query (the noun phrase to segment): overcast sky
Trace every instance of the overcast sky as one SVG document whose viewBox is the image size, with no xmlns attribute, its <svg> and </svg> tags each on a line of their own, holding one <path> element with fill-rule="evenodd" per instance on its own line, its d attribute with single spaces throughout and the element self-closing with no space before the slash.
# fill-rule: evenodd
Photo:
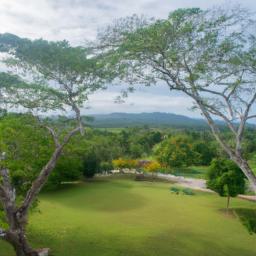
<svg viewBox="0 0 256 256">
<path fill-rule="evenodd" d="M 256 12 L 256 0 L 185 0 L 114 0 L 0 0 L 0 33 L 8 32 L 16 34 L 22 37 L 35 38 L 42 38 L 50 40 L 68 40 L 73 44 L 80 44 L 95 37 L 98 28 L 103 26 L 120 17 L 132 15 L 134 13 L 163 18 L 167 16 L 169 12 L 177 8 L 192 7 L 196 7 L 207 8 L 218 5 L 238 4 L 251 10 Z M 91 96 L 89 105 L 91 109 L 85 109 L 84 113 L 138 112 L 169 112 L 198 117 L 198 113 L 189 110 L 192 103 L 190 99 L 180 94 L 170 92 L 164 85 L 151 88 L 142 88 L 128 97 L 125 103 L 121 104 L 116 104 L 113 99 L 118 95 L 119 88 L 111 86 L 107 91 L 97 93 Z"/>
</svg>

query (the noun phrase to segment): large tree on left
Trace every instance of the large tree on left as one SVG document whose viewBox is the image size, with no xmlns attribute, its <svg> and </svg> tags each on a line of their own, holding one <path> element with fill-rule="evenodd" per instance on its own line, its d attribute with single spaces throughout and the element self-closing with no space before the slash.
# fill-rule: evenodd
<svg viewBox="0 0 256 256">
<path fill-rule="evenodd" d="M 20 190 L 16 187 L 18 183 L 14 183 L 12 177 L 12 172 L 7 168 L 8 154 L 1 152 L 0 169 L 0 211 L 3 210 L 6 223 L 5 228 L 0 226 L 0 237 L 10 243 L 18 256 L 34 256 L 39 255 L 39 250 L 32 248 L 27 239 L 26 232 L 26 226 L 28 222 L 29 210 L 33 205 L 39 193 L 47 181 L 62 153 L 64 147 L 68 143 L 72 136 L 79 132 L 83 135 L 84 131 L 80 111 L 89 94 L 102 87 L 107 78 L 103 76 L 104 72 L 102 63 L 86 49 L 81 47 L 72 47 L 67 41 L 55 42 L 49 42 L 41 39 L 32 41 L 28 39 L 23 39 L 11 34 L 0 34 L 0 43 L 1 61 L 5 64 L 4 72 L 0 72 L 0 99 L 1 109 L 7 111 L 23 111 L 28 110 L 49 133 L 52 138 L 54 147 L 51 155 L 42 168 L 31 182 L 31 185 L 22 194 L 16 195 Z M 73 110 L 75 122 L 71 122 L 65 127 L 65 131 L 60 131 L 48 124 L 41 118 L 42 112 L 48 112 L 54 110 L 61 110 L 63 114 Z"/>
</svg>

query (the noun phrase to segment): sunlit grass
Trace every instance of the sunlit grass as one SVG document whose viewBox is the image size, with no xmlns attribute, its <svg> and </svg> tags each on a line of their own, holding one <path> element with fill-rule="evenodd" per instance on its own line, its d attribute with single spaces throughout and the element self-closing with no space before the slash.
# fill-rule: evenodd
<svg viewBox="0 0 256 256">
<path fill-rule="evenodd" d="M 185 195 L 177 195 L 170 192 L 171 184 L 156 182 L 137 182 L 125 179 L 109 179 L 74 185 L 67 185 L 57 192 L 48 193 L 41 196 L 40 213 L 33 213 L 29 227 L 29 237 L 35 247 L 51 247 L 54 256 L 100 256 L 104 255 L 115 256 L 164 256 L 168 255 L 177 256 L 193 256 L 197 255 L 206 256 L 252 256 L 256 255 L 256 235 L 251 235 L 236 215 L 228 216 L 221 209 L 225 208 L 226 200 L 213 194 L 203 193 L 197 193 L 193 196 Z M 231 204 L 232 209 L 245 209 L 256 210 L 256 204 L 238 199 L 233 199 Z M 14 256 L 13 252 L 7 244 L 0 242 L 0 256 Z"/>
</svg>

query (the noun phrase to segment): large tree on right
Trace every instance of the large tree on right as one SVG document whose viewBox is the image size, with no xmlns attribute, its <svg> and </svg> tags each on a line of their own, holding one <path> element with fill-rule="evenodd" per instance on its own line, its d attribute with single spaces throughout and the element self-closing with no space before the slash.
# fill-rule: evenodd
<svg viewBox="0 0 256 256">
<path fill-rule="evenodd" d="M 132 84 L 133 89 L 140 83 L 148 85 L 157 85 L 164 82 L 170 89 L 182 92 L 193 99 L 194 107 L 198 109 L 206 120 L 215 138 L 226 153 L 241 169 L 250 182 L 254 191 L 256 191 L 256 177 L 243 153 L 243 140 L 247 122 L 255 117 L 256 83 L 256 44 L 255 33 L 256 25 L 247 11 L 237 8 L 228 10 L 221 8 L 207 10 L 193 9 L 179 9 L 170 13 L 168 19 L 158 20 L 147 20 L 136 16 L 122 19 L 109 26 L 99 34 L 98 39 L 99 47 L 110 65 L 112 65 L 114 71 L 118 73 L 120 78 Z M 232 135 L 232 137 L 226 138 L 219 127 L 219 119 L 224 122 Z"/>
</svg>

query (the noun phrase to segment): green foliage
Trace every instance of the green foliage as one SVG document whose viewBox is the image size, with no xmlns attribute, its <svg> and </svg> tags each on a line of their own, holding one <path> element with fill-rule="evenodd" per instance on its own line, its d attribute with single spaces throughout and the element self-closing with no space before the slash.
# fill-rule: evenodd
<svg viewBox="0 0 256 256">
<path fill-rule="evenodd" d="M 196 152 L 194 152 L 192 147 L 192 143 L 188 137 L 179 135 L 180 136 L 173 136 L 170 138 L 162 142 L 158 147 L 155 152 L 155 154 L 159 162 L 166 166 L 171 167 L 173 167 L 188 166 L 193 164 L 199 156 Z"/>
<path fill-rule="evenodd" d="M 234 210 L 236 214 L 239 218 L 243 224 L 247 229 L 250 234 L 256 234 L 256 210 L 254 209 L 239 208 Z"/>
<path fill-rule="evenodd" d="M 7 95 L 6 100 L 7 102 L 10 96 L 9 104 L 15 103 L 17 105 L 30 109 L 39 109 L 45 111 L 49 109 L 63 109 L 72 108 L 80 121 L 80 114 L 79 107 L 82 107 L 90 94 L 99 89 L 104 87 L 104 82 L 108 82 L 112 79 L 105 70 L 105 67 L 97 56 L 93 55 L 87 48 L 81 47 L 73 47 L 66 41 L 51 42 L 41 39 L 35 40 L 23 39 L 11 34 L 0 34 L 0 52 L 8 53 L 8 59 L 3 60 L 10 69 L 11 74 L 0 75 L 1 86 Z M 18 73 L 19 77 L 15 76 L 18 69 Z M 12 84 L 10 86 L 10 80 L 12 80 Z M 24 82 L 32 80 L 34 82 Z"/>
<path fill-rule="evenodd" d="M 172 193 L 179 194 L 180 193 L 180 189 L 176 187 L 171 187 L 170 190 Z"/>
<path fill-rule="evenodd" d="M 224 159 L 217 159 L 213 160 L 209 169 L 208 175 L 207 186 L 211 189 L 218 193 L 221 196 L 234 197 L 245 192 L 245 177 L 239 167 L 230 160 Z"/>
<path fill-rule="evenodd" d="M 145 163 L 143 167 L 143 170 L 147 172 L 153 173 L 155 172 L 159 172 L 161 169 L 161 164 L 159 162 L 155 161 L 150 161 L 146 163 Z"/>
<path fill-rule="evenodd" d="M 0 152 L 6 152 L 6 159 L 3 164 L 10 170 L 13 185 L 15 186 L 17 192 L 24 194 L 30 186 L 32 181 L 48 160 L 53 150 L 53 145 L 48 133 L 43 129 L 35 118 L 29 115 L 10 114 L 1 118 L 0 123 Z"/>
<path fill-rule="evenodd" d="M 142 18 L 140 22 L 134 22 L 135 18 L 127 18 L 125 22 L 116 22 L 104 32 L 99 35 L 101 45 L 113 45 L 109 50 L 107 56 L 111 63 L 117 64 L 114 68 L 118 69 L 121 78 L 125 77 L 130 81 L 136 83 L 140 82 L 149 85 L 160 80 L 167 82 L 170 88 L 181 90 L 187 88 L 191 89 L 191 84 L 194 83 L 199 87 L 206 82 L 214 81 L 214 78 L 227 71 L 227 65 L 222 65 L 222 59 L 220 56 L 226 55 L 225 64 L 229 61 L 234 63 L 234 54 L 238 52 L 242 47 L 239 33 L 231 33 L 235 25 L 237 31 L 242 29 L 242 24 L 246 22 L 244 18 L 246 14 L 242 11 L 237 9 L 227 12 L 220 10 L 218 12 L 208 10 L 204 11 L 197 8 L 189 8 L 187 9 L 179 9 L 170 13 L 168 19 L 144 21 Z M 226 27 L 230 27 L 230 31 L 223 36 L 224 31 Z M 175 75 L 179 77 L 179 85 L 176 84 Z M 141 18 L 136 17 L 138 21 Z"/>
<path fill-rule="evenodd" d="M 33 83 L 27 82 L 23 79 L 16 75 L 8 73 L 0 72 L 0 89 L 2 94 L 0 103 L 2 108 L 13 107 L 23 107 L 27 109 L 39 109 L 43 111 L 50 110 L 48 109 L 55 110 L 61 108 L 62 104 L 60 100 L 61 94 L 57 90 L 39 82 L 39 81 Z"/>
<path fill-rule="evenodd" d="M 197 165 L 208 165 L 211 163 L 212 159 L 216 157 L 217 153 L 216 151 L 216 147 L 214 147 L 213 143 L 212 143 L 209 141 L 195 141 L 193 144 L 192 149 L 195 153 L 196 152 L 199 156 L 194 163 Z"/>
<path fill-rule="evenodd" d="M 83 161 L 83 173 L 84 177 L 88 178 L 92 178 L 98 172 L 100 168 L 100 162 L 97 156 L 94 152 L 90 152 L 88 155 L 84 156 Z"/>
<path fill-rule="evenodd" d="M 186 195 L 191 195 L 189 196 L 195 195 L 194 191 L 192 189 L 188 188 L 183 188 L 182 191 L 183 194 Z"/>
<path fill-rule="evenodd" d="M 187 188 L 171 187 L 170 190 L 171 192 L 178 195 L 178 194 L 189 195 L 191 196 L 196 194 L 194 192 L 192 189 L 188 188 Z"/>
<path fill-rule="evenodd" d="M 41 169 L 47 162 L 54 149 L 54 146 L 51 138 L 48 132 L 41 125 L 36 118 L 27 114 L 8 114 L 0 118 L 0 152 L 6 152 L 6 159 L 4 163 L 6 167 L 10 170 L 13 185 L 14 185 L 17 192 L 22 195 L 26 192 Z M 81 175 L 81 161 L 79 157 L 76 153 L 74 144 L 70 144 L 64 151 L 46 185 L 46 189 L 50 189 L 58 187 L 63 181 L 69 181 L 78 180 Z"/>
<path fill-rule="evenodd" d="M 113 166 L 111 162 L 101 162 L 100 165 L 100 170 L 101 172 L 105 171 L 105 172 L 109 171 L 113 169 Z"/>
<path fill-rule="evenodd" d="M 138 161 L 134 159 L 122 158 L 117 158 L 119 159 L 114 159 L 112 162 L 114 168 L 121 169 L 129 168 L 130 169 L 139 167 L 138 166 Z"/>
</svg>

